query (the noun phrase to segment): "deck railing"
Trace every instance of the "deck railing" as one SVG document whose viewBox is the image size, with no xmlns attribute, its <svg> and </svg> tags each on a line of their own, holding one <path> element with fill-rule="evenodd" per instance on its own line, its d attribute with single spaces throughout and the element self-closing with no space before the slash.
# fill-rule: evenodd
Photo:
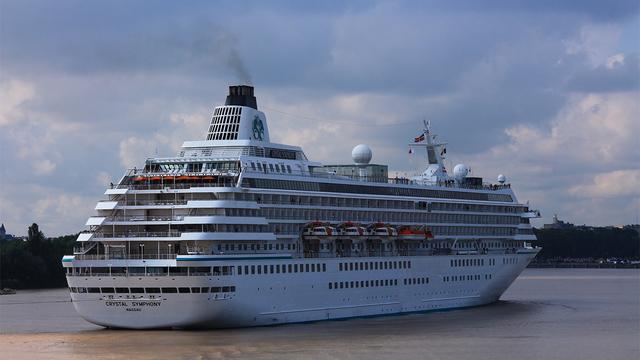
<svg viewBox="0 0 640 360">
<path fill-rule="evenodd" d="M 111 234 L 107 233 L 94 233 L 93 237 L 94 239 L 109 238 L 127 238 L 134 237 L 132 238 L 139 237 L 180 237 L 182 232 L 176 231 L 168 231 L 166 232 L 131 232 Z"/>
</svg>

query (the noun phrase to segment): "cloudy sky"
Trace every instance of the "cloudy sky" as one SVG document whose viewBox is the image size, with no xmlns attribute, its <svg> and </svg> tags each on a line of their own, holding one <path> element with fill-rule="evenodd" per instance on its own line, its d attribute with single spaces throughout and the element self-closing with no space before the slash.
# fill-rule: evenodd
<svg viewBox="0 0 640 360">
<path fill-rule="evenodd" d="M 420 158 L 407 156 L 407 142 L 418 134 L 422 118 L 431 119 L 434 130 L 449 143 L 447 164 L 466 163 L 475 175 L 493 180 L 501 172 L 513 183 L 520 200 L 542 210 L 544 223 L 556 213 L 569 222 L 599 225 L 637 223 L 640 206 L 640 13 L 638 1 L 455 1 L 419 1 L 293 2 L 279 1 L 179 2 L 4 1 L 0 1 L 0 219 L 11 233 L 24 234 L 29 223 L 37 222 L 48 236 L 80 231 L 108 182 L 117 180 L 126 168 L 142 164 L 147 156 L 175 154 L 183 140 L 204 139 L 212 108 L 223 103 L 228 85 L 247 81 L 255 85 L 259 108 L 267 113 L 272 141 L 303 145 L 309 157 L 326 163 L 350 162 L 350 149 L 357 143 L 368 143 L 374 150 L 374 162 L 389 164 L 391 170 L 410 175 L 421 166 Z"/>
</svg>

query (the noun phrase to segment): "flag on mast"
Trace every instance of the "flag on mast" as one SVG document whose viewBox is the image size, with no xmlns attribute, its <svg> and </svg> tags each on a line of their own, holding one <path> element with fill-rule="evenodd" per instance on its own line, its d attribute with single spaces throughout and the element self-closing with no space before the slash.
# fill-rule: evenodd
<svg viewBox="0 0 640 360">
<path fill-rule="evenodd" d="M 425 140 L 425 135 L 424 133 L 419 136 L 414 138 L 414 142 L 417 143 L 421 142 Z"/>
</svg>

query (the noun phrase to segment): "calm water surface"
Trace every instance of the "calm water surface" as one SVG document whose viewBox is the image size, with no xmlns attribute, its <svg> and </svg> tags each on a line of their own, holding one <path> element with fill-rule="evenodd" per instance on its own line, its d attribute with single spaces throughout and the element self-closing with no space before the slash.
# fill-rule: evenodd
<svg viewBox="0 0 640 360">
<path fill-rule="evenodd" d="M 0 357 L 7 359 L 33 358 L 96 359 L 113 359 L 125 357 L 136 359 L 177 358 L 215 359 L 223 358 L 292 359 L 311 358 L 334 359 L 581 359 L 640 359 L 640 271 L 615 269 L 527 269 L 497 303 L 479 308 L 441 312 L 244 329 L 200 331 L 140 331 L 106 330 L 83 321 L 76 315 L 66 290 L 22 291 L 16 295 L 0 296 Z"/>
</svg>

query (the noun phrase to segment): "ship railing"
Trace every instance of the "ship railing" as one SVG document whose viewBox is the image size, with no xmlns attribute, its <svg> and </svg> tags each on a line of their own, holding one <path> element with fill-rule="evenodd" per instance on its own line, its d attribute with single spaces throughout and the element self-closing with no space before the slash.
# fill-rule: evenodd
<svg viewBox="0 0 640 360">
<path fill-rule="evenodd" d="M 157 232 L 135 232 L 131 231 L 131 232 L 111 234 L 107 233 L 94 233 L 93 238 L 119 238 L 140 237 L 180 237 L 181 232 L 177 231 Z"/>
<path fill-rule="evenodd" d="M 84 243 L 80 246 L 76 246 L 73 250 L 74 254 L 85 254 L 94 248 L 98 243 L 99 242 L 91 241 L 86 242 L 88 243 Z"/>
<path fill-rule="evenodd" d="M 181 183 L 175 184 L 171 183 L 153 184 L 137 184 L 119 185 L 118 188 L 124 188 L 134 190 L 150 190 L 167 189 L 165 188 L 174 189 L 187 189 L 197 187 L 226 187 L 235 186 L 236 182 L 232 180 L 228 180 L 230 181 L 214 182 Z"/>
<path fill-rule="evenodd" d="M 88 255 L 84 254 L 80 255 L 75 255 L 74 259 L 77 260 L 169 260 L 176 259 L 177 254 L 171 253 L 150 253 L 148 254 L 131 254 L 127 255 L 113 254 L 102 254 L 98 255 L 94 254 Z"/>
<path fill-rule="evenodd" d="M 268 172 L 269 175 L 285 176 L 290 177 L 306 177 L 332 179 L 346 179 L 355 180 L 363 182 L 399 184 L 422 186 L 423 184 L 405 177 L 393 177 L 393 178 L 377 176 L 361 176 L 356 174 L 352 175 L 348 174 L 338 174 L 321 172 L 303 173 L 290 174 L 286 173 Z M 493 183 L 471 184 L 457 183 L 452 180 L 433 182 L 432 185 L 437 186 L 451 188 L 457 188 L 477 190 L 487 190 L 494 191 L 511 188 L 510 184 L 491 184 Z M 249 173 L 263 173 L 262 171 L 249 169 L 245 169 L 243 170 Z"/>
<path fill-rule="evenodd" d="M 144 216 L 130 215 L 128 216 L 116 216 L 107 218 L 107 221 L 165 221 L 179 221 L 184 220 L 185 216 L 179 215 L 181 216 Z"/>
<path fill-rule="evenodd" d="M 186 205 L 188 201 L 184 200 L 169 200 L 165 201 L 157 200 L 129 200 L 125 202 L 124 201 L 120 202 L 119 201 L 119 205 L 131 206 L 135 206 L 142 205 L 142 206 L 149 205 Z"/>
</svg>

